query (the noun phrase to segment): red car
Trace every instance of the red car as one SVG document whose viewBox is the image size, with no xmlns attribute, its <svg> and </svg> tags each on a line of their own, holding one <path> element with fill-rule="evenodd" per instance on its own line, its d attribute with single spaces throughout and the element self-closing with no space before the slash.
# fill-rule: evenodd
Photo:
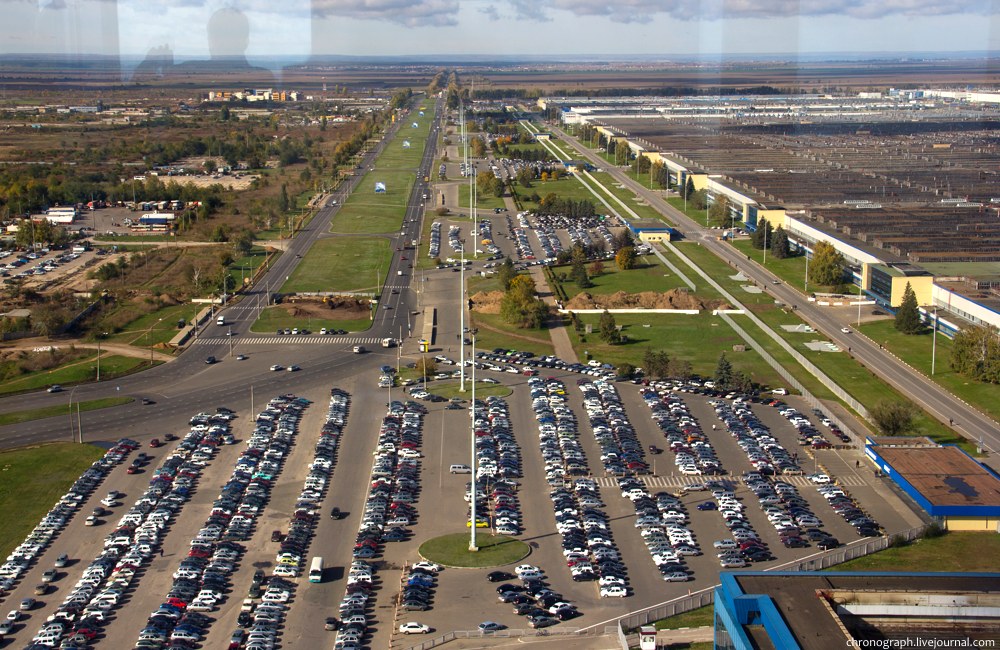
<svg viewBox="0 0 1000 650">
<path fill-rule="evenodd" d="M 149 446 L 153 448 L 156 448 L 162 445 L 161 441 L 158 438 L 154 438 L 149 442 Z"/>
</svg>

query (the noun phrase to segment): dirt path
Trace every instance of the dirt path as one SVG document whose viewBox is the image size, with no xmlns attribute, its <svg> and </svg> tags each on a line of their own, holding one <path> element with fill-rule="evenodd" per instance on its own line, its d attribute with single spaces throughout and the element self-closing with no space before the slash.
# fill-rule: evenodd
<svg viewBox="0 0 1000 650">
<path fill-rule="evenodd" d="M 562 318 L 557 315 L 550 319 L 548 330 L 554 349 L 555 356 L 567 362 L 574 363 L 580 362 L 570 340 L 569 336 Z M 531 277 L 535 280 L 536 292 L 550 307 L 557 308 L 558 304 L 552 291 L 548 285 L 541 266 L 534 266 L 530 268 Z"/>
<path fill-rule="evenodd" d="M 32 350 L 38 348 L 53 347 L 64 348 L 73 346 L 85 349 L 97 349 L 97 342 L 82 341 L 78 339 L 60 339 L 54 340 L 42 338 L 27 338 L 5 343 L 0 348 L 4 350 Z M 129 357 L 147 359 L 151 356 L 149 349 L 138 348 L 124 344 L 110 342 L 106 343 L 102 342 L 100 346 L 102 357 L 112 354 Z M 175 356 L 153 349 L 152 359 L 166 362 L 173 360 Z"/>
</svg>

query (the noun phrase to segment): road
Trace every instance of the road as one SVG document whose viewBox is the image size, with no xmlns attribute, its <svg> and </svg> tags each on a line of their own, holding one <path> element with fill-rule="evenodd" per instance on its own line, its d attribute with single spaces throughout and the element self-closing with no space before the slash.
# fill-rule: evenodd
<svg viewBox="0 0 1000 650">
<path fill-rule="evenodd" d="M 717 239 L 717 233 L 703 227 L 666 202 L 659 193 L 652 191 L 631 179 L 620 169 L 611 166 L 576 139 L 558 127 L 550 125 L 551 130 L 570 143 L 587 158 L 604 169 L 613 177 L 670 219 L 685 238 L 699 242 L 709 250 L 741 271 L 750 279 L 767 288 L 777 300 L 794 305 L 801 318 L 828 337 L 842 349 L 851 349 L 851 353 L 858 361 L 884 381 L 916 403 L 944 424 L 952 423 L 954 429 L 969 440 L 977 442 L 990 454 L 1000 449 L 1000 424 L 966 403 L 884 350 L 880 349 L 877 343 L 856 333 L 845 333 L 840 330 L 851 324 L 837 318 L 837 314 L 807 301 L 802 294 L 786 284 L 772 284 L 776 277 L 729 245 Z"/>
<path fill-rule="evenodd" d="M 315 241 L 329 235 L 331 223 L 347 196 L 357 187 L 363 176 L 353 176 L 336 191 L 297 236 L 287 241 L 287 248 L 251 290 L 243 294 L 241 301 L 220 311 L 228 325 L 218 326 L 213 318 L 197 335 L 203 339 L 172 361 L 142 373 L 105 382 L 80 385 L 62 393 L 37 392 L 0 399 L 0 412 L 9 412 L 120 395 L 151 398 L 156 403 L 143 406 L 139 400 L 126 406 L 81 413 L 78 421 L 83 440 L 148 433 L 149 423 L 170 419 L 181 406 L 185 413 L 249 398 L 251 385 L 263 396 L 323 384 L 329 386 L 333 377 L 356 373 L 385 363 L 388 356 L 396 357 L 396 350 L 375 349 L 372 354 L 352 355 L 348 343 L 338 343 L 335 337 L 320 345 L 300 339 L 267 346 L 254 346 L 252 352 L 240 349 L 239 343 L 272 293 L 283 285 Z M 404 245 L 420 237 L 423 196 L 428 190 L 424 178 L 429 176 L 441 123 L 442 103 L 436 102 L 434 120 L 399 233 L 389 233 L 395 250 L 373 325 L 365 334 L 379 339 L 405 336 L 418 298 L 410 288 L 413 251 L 405 251 Z M 44 442 L 72 440 L 80 431 L 68 420 L 49 418 L 0 428 L 0 449 Z M 398 120 L 363 158 L 360 165 L 369 169 L 399 128 Z M 303 366 L 295 375 L 268 371 L 273 364 Z M 209 355 L 220 361 L 214 364 L 205 364 Z M 249 357 L 244 361 L 235 360 L 241 351 Z"/>
</svg>

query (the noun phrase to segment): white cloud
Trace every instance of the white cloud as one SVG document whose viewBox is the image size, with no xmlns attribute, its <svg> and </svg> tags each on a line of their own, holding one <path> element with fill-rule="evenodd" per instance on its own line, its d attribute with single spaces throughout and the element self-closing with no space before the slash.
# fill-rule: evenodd
<svg viewBox="0 0 1000 650">
<path fill-rule="evenodd" d="M 550 0 L 540 3 L 533 0 L 509 0 L 518 18 L 533 20 L 551 20 L 553 11 L 564 11 L 579 16 L 594 16 L 605 17 L 615 22 L 648 23 L 659 15 L 666 15 L 679 20 L 702 20 L 839 15 L 862 19 L 871 19 L 894 15 L 917 16 L 959 14 L 972 14 L 989 15 L 995 12 L 991 0 L 957 0 L 950 2 L 935 0 L 615 0 Z"/>
<path fill-rule="evenodd" d="M 491 4 L 485 7 L 484 7 L 479 10 L 482 14 L 486 15 L 490 21 L 494 22 L 499 21 L 501 17 L 495 5 Z"/>
<path fill-rule="evenodd" d="M 313 9 L 315 15 L 330 18 L 343 17 L 370 20 L 382 20 L 398 23 L 409 27 L 432 26 L 449 26 L 456 25 L 459 8 L 459 0 L 314 0 Z"/>
</svg>

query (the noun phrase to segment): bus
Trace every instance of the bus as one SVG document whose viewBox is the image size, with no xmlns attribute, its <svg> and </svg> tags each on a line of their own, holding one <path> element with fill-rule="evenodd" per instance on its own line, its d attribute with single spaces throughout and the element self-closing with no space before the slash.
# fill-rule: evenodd
<svg viewBox="0 0 1000 650">
<path fill-rule="evenodd" d="M 312 560 L 308 578 L 309 582 L 316 583 L 322 582 L 323 576 L 323 558 L 320 556 L 316 556 Z"/>
</svg>

